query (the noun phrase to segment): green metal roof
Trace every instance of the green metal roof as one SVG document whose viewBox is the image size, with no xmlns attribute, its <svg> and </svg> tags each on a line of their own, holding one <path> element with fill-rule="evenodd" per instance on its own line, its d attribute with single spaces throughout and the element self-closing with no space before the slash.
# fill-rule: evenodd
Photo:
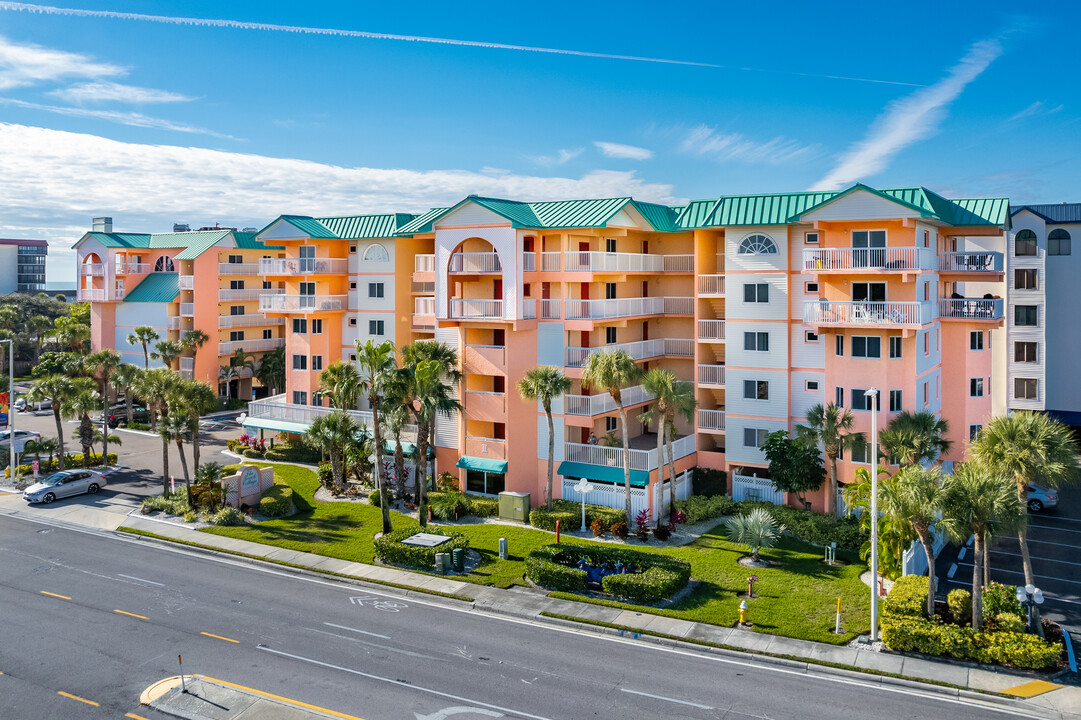
<svg viewBox="0 0 1081 720">
<path fill-rule="evenodd" d="M 449 208 L 433 208 L 428 211 L 417 216 L 411 221 L 398 228 L 397 235 L 410 235 L 427 233 L 432 232 L 432 224 L 434 220 L 443 215 Z"/>
<path fill-rule="evenodd" d="M 286 221 L 313 239 L 339 239 L 341 238 L 317 220 L 309 216 L 289 215 L 283 215 L 270 223 L 267 227 L 274 224 L 280 220 Z"/>
<path fill-rule="evenodd" d="M 677 232 L 682 229 L 675 223 L 679 213 L 678 209 L 658 204 L 638 201 L 634 201 L 633 204 L 652 226 L 659 231 L 670 232 Z"/>
<path fill-rule="evenodd" d="M 562 461 L 559 466 L 557 473 L 566 478 L 584 478 L 595 481 L 615 483 L 620 485 L 624 483 L 623 468 L 588 464 L 569 461 Z M 643 487 L 649 484 L 649 473 L 641 470 L 630 470 L 630 480 L 632 486 Z"/>
<path fill-rule="evenodd" d="M 633 200 L 628 197 L 621 198 L 559 201 L 530 203 L 531 207 L 542 224 L 538 227 L 551 228 L 572 228 L 603 227 L 617 213 Z"/>
<path fill-rule="evenodd" d="M 182 260 L 193 260 L 220 242 L 232 232 L 227 230 L 225 231 L 181 233 L 185 235 L 191 236 L 181 252 L 176 255 L 173 259 L 177 261 Z M 163 243 L 176 241 L 162 239 L 158 245 L 154 245 L 154 240 L 156 236 L 152 236 L 152 247 L 168 248 L 177 246 Z"/>
<path fill-rule="evenodd" d="M 344 239 L 377 239 L 392 238 L 396 235 L 398 228 L 410 222 L 415 216 L 411 214 L 400 213 L 377 214 L 316 218 L 317 221 L 337 237 Z"/>
<path fill-rule="evenodd" d="M 471 470 L 502 474 L 506 472 L 508 465 L 508 461 L 497 460 L 463 455 L 457 460 L 456 467 Z"/>
<path fill-rule="evenodd" d="M 278 247 L 267 246 L 255 239 L 255 234 L 236 231 L 229 229 L 220 230 L 168 233 L 109 233 L 89 232 L 75 244 L 76 248 L 86 239 L 94 240 L 109 248 L 152 249 L 178 249 L 182 251 L 173 259 L 180 260 L 194 259 L 223 239 L 232 236 L 235 247 L 242 249 L 282 249 Z"/>
<path fill-rule="evenodd" d="M 161 303 L 173 302 L 179 296 L 179 274 L 175 272 L 151 272 L 137 286 L 125 295 L 124 302 L 150 302 Z"/>
<path fill-rule="evenodd" d="M 717 206 L 722 200 L 716 199 L 708 200 L 695 200 L 680 208 L 675 224 L 682 229 L 705 227 Z"/>
<path fill-rule="evenodd" d="M 835 198 L 838 193 L 826 192 L 802 192 L 794 193 L 730 196 L 722 197 L 707 222 L 707 226 L 774 225 L 782 225 L 790 222 L 807 210 Z"/>
<path fill-rule="evenodd" d="M 273 246 L 267 245 L 257 239 L 257 234 L 253 232 L 238 232 L 233 233 L 235 244 L 238 249 L 266 250 L 284 250 L 283 246 Z"/>
<path fill-rule="evenodd" d="M 543 223 L 533 210 L 529 203 L 511 200 L 470 196 L 449 210 L 447 214 L 466 204 L 473 202 L 509 219 L 515 227 L 542 227 Z"/>
</svg>

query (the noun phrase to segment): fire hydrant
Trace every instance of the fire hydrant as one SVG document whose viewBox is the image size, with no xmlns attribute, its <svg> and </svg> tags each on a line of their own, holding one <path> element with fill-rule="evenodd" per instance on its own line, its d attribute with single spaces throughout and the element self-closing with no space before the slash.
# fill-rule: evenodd
<svg viewBox="0 0 1081 720">
<path fill-rule="evenodd" d="M 747 613 L 748 607 L 745 600 L 740 603 L 739 609 L 739 624 L 744 625 L 748 623 L 747 618 Z"/>
</svg>

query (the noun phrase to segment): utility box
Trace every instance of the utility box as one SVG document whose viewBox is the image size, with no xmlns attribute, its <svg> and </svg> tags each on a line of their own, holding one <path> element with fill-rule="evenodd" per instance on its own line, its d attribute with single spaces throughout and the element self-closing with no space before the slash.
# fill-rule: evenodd
<svg viewBox="0 0 1081 720">
<path fill-rule="evenodd" d="M 499 517 L 502 519 L 508 519 L 527 523 L 530 509 L 530 494 L 519 492 L 501 492 L 499 495 Z"/>
</svg>

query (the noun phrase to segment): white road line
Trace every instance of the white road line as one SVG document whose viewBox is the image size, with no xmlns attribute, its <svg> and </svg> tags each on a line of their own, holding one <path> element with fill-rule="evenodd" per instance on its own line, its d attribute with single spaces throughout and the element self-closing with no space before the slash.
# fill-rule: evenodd
<svg viewBox="0 0 1081 720">
<path fill-rule="evenodd" d="M 1049 600 L 1053 601 L 1077 605 L 1081 605 L 1081 601 L 1071 600 L 1055 596 L 1045 592 L 1044 594 L 1045 600 Z M 951 579 L 948 582 L 966 587 L 971 587 L 971 581 L 960 581 Z"/>
<path fill-rule="evenodd" d="M 308 628 L 309 631 L 338 638 L 341 639 L 362 644 L 366 646 L 372 647 L 413 657 L 425 659 L 440 662 L 446 661 L 446 659 L 388 646 L 367 641 L 360 638 L 351 637 L 313 628 Z"/>
<path fill-rule="evenodd" d="M 1035 524 L 1030 522 L 1028 528 L 1037 528 L 1050 530 L 1054 532 L 1066 532 L 1078 534 L 1081 534 L 1081 530 L 1077 530 L 1066 528 L 1062 528 L 1046 525 Z"/>
<path fill-rule="evenodd" d="M 621 688 L 622 692 L 651 698 L 679 704 L 706 710 L 713 710 L 714 707 L 700 704 L 668 697 L 639 691 L 632 690 L 625 688 Z"/>
<path fill-rule="evenodd" d="M 432 689 L 423 687 L 412 683 L 380 676 L 354 669 L 336 665 L 270 648 L 261 644 L 256 648 L 281 656 L 327 668 L 333 669 L 385 683 L 459 701 L 467 704 L 486 708 L 515 716 L 537 720 L 552 720 L 541 716 L 535 715 Z"/>
<path fill-rule="evenodd" d="M 1076 543 L 1061 543 L 1050 541 L 1034 539 L 1030 537 L 1026 539 L 1029 544 L 1044 544 L 1070 548 L 1073 549 L 1081 549 Z M 1011 539 L 1016 542 L 1017 540 L 1017 536 L 1001 535 L 996 535 L 995 538 L 1002 538 Z"/>
<path fill-rule="evenodd" d="M 128 575 L 118 573 L 117 576 L 136 581 L 153 585 L 163 587 L 166 585 L 163 583 L 157 582 L 144 579 Z"/>
<path fill-rule="evenodd" d="M 335 628 L 363 634 L 376 637 L 383 639 L 390 640 L 390 636 L 380 634 L 366 631 L 336 624 L 328 622 L 324 622 L 324 625 Z"/>
<path fill-rule="evenodd" d="M 1069 580 L 1053 576 L 1049 576 L 1034 574 L 1033 577 L 1059 582 L 1081 585 L 1081 581 Z M 1004 569 L 1000 568 L 992 568 L 992 572 L 1001 572 L 1024 576 L 1024 572 Z M 973 563 L 959 563 L 960 566 L 973 567 Z"/>
<path fill-rule="evenodd" d="M 1081 563 L 1035 556 L 1029 556 L 1033 561 L 1038 560 L 1048 562 L 1081 566 Z M 1021 553 L 1015 553 L 993 549 L 989 551 L 992 554 L 1005 555 L 1015 557 L 1022 557 Z"/>
</svg>

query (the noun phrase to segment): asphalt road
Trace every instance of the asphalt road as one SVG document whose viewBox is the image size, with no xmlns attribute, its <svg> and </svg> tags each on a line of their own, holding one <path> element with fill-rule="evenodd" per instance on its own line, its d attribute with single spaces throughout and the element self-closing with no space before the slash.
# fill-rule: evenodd
<svg viewBox="0 0 1081 720">
<path fill-rule="evenodd" d="M 0 712 L 6 720 L 49 717 L 78 718 L 122 717 L 130 711 L 151 719 L 159 716 L 136 707 L 138 693 L 152 682 L 177 673 L 177 654 L 184 656 L 184 669 L 372 720 L 414 720 L 450 708 L 474 708 L 461 717 L 570 718 L 624 719 L 649 717 L 813 719 L 847 717 L 986 719 L 1007 716 L 996 709 L 895 687 L 887 688 L 829 674 L 815 675 L 734 656 L 726 657 L 481 614 L 455 601 L 404 599 L 391 592 L 306 576 L 108 534 L 68 529 L 6 517 L 0 519 L 0 615 L 4 627 L 0 653 Z M 100 704 L 96 707 L 62 695 L 60 691 Z"/>
</svg>

